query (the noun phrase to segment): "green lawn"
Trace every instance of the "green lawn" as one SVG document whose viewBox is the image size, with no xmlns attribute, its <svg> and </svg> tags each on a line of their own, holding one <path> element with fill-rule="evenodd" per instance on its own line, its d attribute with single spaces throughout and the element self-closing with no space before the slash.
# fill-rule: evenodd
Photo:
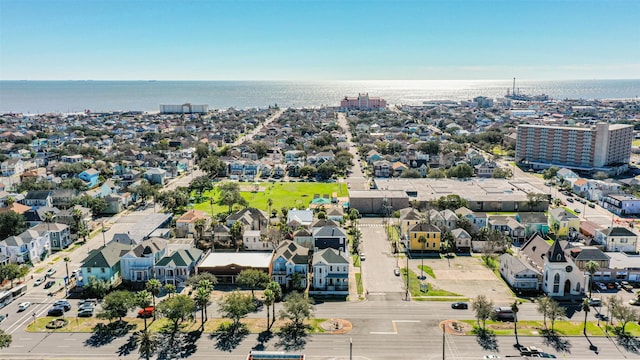
<svg viewBox="0 0 640 360">
<path fill-rule="evenodd" d="M 636 146 L 636 147 L 640 146 L 640 140 L 637 139 L 632 141 L 632 146 Z"/>
<path fill-rule="evenodd" d="M 268 212 L 268 200 L 270 197 L 273 201 L 272 211 L 274 209 L 279 211 L 283 206 L 288 208 L 295 207 L 306 208 L 317 193 L 321 197 L 328 195 L 330 199 L 333 192 L 337 193 L 338 197 L 348 197 L 348 190 L 346 184 L 342 183 L 316 183 L 312 182 L 306 183 L 302 182 L 298 183 L 294 182 L 261 182 L 259 183 L 240 183 L 241 194 L 248 202 L 250 207 L 254 207 Z M 217 187 L 214 190 L 205 192 L 201 202 L 195 204 L 194 209 L 201 210 L 211 213 L 212 209 L 214 213 L 227 212 L 228 208 L 226 205 L 210 204 L 209 199 L 212 197 L 217 200 L 218 196 Z"/>
<path fill-rule="evenodd" d="M 421 281 L 417 278 L 417 274 L 410 270 L 409 271 L 409 290 L 412 296 L 416 297 L 425 296 L 443 297 L 450 296 L 462 296 L 462 295 L 441 289 L 437 289 L 433 287 L 431 283 L 428 283 L 428 291 L 424 293 L 421 289 L 420 285 Z M 407 268 L 401 268 L 401 276 L 406 283 L 407 273 Z"/>
<path fill-rule="evenodd" d="M 584 323 L 581 321 L 575 321 L 561 320 L 555 322 L 554 329 L 558 335 L 567 336 L 579 336 L 583 334 L 583 327 Z M 531 336 L 541 335 L 545 328 L 543 321 L 530 321 L 518 321 L 518 335 Z M 507 335 L 514 336 L 514 322 L 504 322 L 487 320 L 487 329 L 492 330 L 495 335 Z M 587 321 L 587 334 L 590 336 L 605 336 L 604 329 L 604 323 L 602 322 L 599 328 L 596 321 Z M 640 325 L 633 323 L 628 323 L 625 330 L 633 336 L 640 336 Z M 477 325 L 476 320 L 461 320 L 473 326 Z M 550 321 L 547 319 L 547 327 L 551 327 Z M 466 334 L 471 335 L 471 331 Z"/>
<path fill-rule="evenodd" d="M 355 276 L 357 284 L 357 291 L 359 295 L 362 295 L 364 291 L 363 285 L 362 282 L 362 278 L 361 273 L 355 273 Z"/>
<path fill-rule="evenodd" d="M 426 265 L 419 265 L 418 267 L 428 275 L 434 279 L 436 279 L 436 277 L 433 271 L 433 269 Z"/>
</svg>

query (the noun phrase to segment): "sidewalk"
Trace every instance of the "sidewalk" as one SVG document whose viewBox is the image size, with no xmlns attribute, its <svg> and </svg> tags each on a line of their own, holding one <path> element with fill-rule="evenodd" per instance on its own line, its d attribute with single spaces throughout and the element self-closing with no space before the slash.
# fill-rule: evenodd
<svg viewBox="0 0 640 360">
<path fill-rule="evenodd" d="M 353 256 L 349 255 L 349 302 L 358 302 L 361 300 L 357 290 L 358 289 L 356 277 L 356 273 L 361 274 L 361 267 L 355 267 L 353 261 Z M 362 276 L 361 279 L 362 282 Z M 364 289 L 364 283 L 363 286 Z"/>
</svg>

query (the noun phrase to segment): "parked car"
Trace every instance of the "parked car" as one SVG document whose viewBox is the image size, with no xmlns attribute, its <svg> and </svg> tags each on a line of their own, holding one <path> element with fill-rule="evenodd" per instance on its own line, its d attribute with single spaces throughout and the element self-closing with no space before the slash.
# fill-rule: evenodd
<svg viewBox="0 0 640 360">
<path fill-rule="evenodd" d="M 46 281 L 46 277 L 43 277 L 36 279 L 34 283 L 34 286 L 38 286 L 45 282 Z"/>
<path fill-rule="evenodd" d="M 79 317 L 92 317 L 93 315 L 93 309 L 79 309 L 77 315 Z"/>
<path fill-rule="evenodd" d="M 593 307 L 598 307 L 602 306 L 602 300 L 598 298 L 593 298 L 589 300 L 589 305 L 591 305 Z"/>
<path fill-rule="evenodd" d="M 138 311 L 138 317 L 143 318 L 148 318 L 153 316 L 154 311 L 154 307 L 152 306 L 148 307 L 145 307 L 145 308 Z"/>
<path fill-rule="evenodd" d="M 574 211 L 579 214 L 580 213 L 582 212 L 577 208 L 575 208 Z"/>
<path fill-rule="evenodd" d="M 93 311 L 95 306 L 94 307 L 93 303 L 82 303 L 80 304 L 79 304 L 78 308 L 79 312 L 81 310 L 89 310 Z"/>
<path fill-rule="evenodd" d="M 49 277 L 56 273 L 58 271 L 54 268 L 50 268 L 48 271 L 47 269 L 46 276 Z"/>
<path fill-rule="evenodd" d="M 606 290 L 606 285 L 604 283 L 600 282 L 596 282 L 596 286 L 601 290 Z"/>
<path fill-rule="evenodd" d="M 394 275 L 396 276 L 400 276 L 400 272 L 401 273 L 399 268 L 397 267 L 395 268 L 394 269 Z"/>
<path fill-rule="evenodd" d="M 464 302 L 454 302 L 456 303 L 452 303 L 451 306 L 452 309 L 468 309 L 468 304 Z"/>
<path fill-rule="evenodd" d="M 365 256 L 364 252 L 361 252 L 359 256 L 360 256 L 360 260 L 363 261 L 365 260 Z"/>
<path fill-rule="evenodd" d="M 629 301 L 629 304 L 635 306 L 640 306 L 640 299 L 633 299 Z"/>
<path fill-rule="evenodd" d="M 6 318 L 6 316 L 1 314 L 0 315 L 0 323 L 2 323 Z"/>
<path fill-rule="evenodd" d="M 29 302 L 23 302 L 18 305 L 18 312 L 21 312 L 26 310 L 32 304 Z"/>
<path fill-rule="evenodd" d="M 591 208 L 595 208 L 595 204 L 591 203 L 590 203 L 587 205 Z"/>
<path fill-rule="evenodd" d="M 64 314 L 64 309 L 61 307 L 53 307 L 48 311 L 47 316 L 63 316 Z"/>
<path fill-rule="evenodd" d="M 55 285 L 55 281 L 49 281 L 44 285 L 44 289 L 48 289 L 54 286 Z"/>
<path fill-rule="evenodd" d="M 65 310 L 63 311 L 69 311 L 71 308 L 71 306 L 69 302 L 65 300 L 57 300 L 53 305 L 57 307 L 61 307 Z"/>
<path fill-rule="evenodd" d="M 633 286 L 627 281 L 622 281 L 621 283 L 621 287 L 628 292 L 632 292 L 633 290 Z"/>
<path fill-rule="evenodd" d="M 571 198 L 567 198 L 567 202 L 572 203 L 575 201 Z"/>
</svg>

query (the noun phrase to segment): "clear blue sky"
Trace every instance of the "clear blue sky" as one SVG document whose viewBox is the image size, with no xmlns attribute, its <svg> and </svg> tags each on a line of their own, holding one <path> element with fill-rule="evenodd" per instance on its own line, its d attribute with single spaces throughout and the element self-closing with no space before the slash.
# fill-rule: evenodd
<svg viewBox="0 0 640 360">
<path fill-rule="evenodd" d="M 640 78 L 640 0 L 413 0 L 368 0 L 176 0 L 172 1 L 154 0 L 0 0 L 0 80 L 74 79 L 115 80 L 140 79 L 173 80 L 306 80 L 471 79 L 608 79 Z"/>
</svg>

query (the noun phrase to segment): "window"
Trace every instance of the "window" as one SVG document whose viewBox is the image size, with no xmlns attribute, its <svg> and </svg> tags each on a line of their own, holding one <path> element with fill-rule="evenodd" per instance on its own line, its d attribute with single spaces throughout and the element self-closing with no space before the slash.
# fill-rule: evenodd
<svg viewBox="0 0 640 360">
<path fill-rule="evenodd" d="M 560 276 L 559 274 L 555 274 L 554 279 L 553 289 L 553 293 L 558 293 L 559 291 Z"/>
<path fill-rule="evenodd" d="M 106 269 L 105 268 L 101 268 L 101 272 L 104 273 L 106 273 Z"/>
<path fill-rule="evenodd" d="M 87 268 L 87 273 L 91 273 L 91 268 Z"/>
</svg>

